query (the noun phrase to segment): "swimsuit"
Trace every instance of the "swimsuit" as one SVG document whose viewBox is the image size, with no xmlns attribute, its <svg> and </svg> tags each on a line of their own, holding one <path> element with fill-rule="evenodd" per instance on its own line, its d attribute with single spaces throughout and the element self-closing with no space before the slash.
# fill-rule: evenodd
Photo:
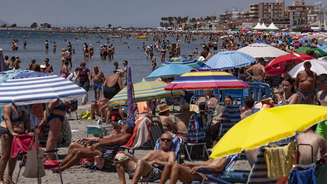
<svg viewBox="0 0 328 184">
<path fill-rule="evenodd" d="M 51 113 L 50 113 L 47 118 L 47 122 L 49 122 L 54 119 L 56 118 L 60 119 L 61 123 L 62 122 L 65 120 L 65 116 L 58 115 Z M 61 103 L 55 107 L 54 110 L 57 110 L 66 112 L 66 109 L 64 104 L 62 103 Z"/>
<path fill-rule="evenodd" d="M 116 95 L 120 90 L 118 83 L 117 82 L 114 86 L 110 87 L 109 87 L 105 85 L 103 88 L 103 94 L 105 98 L 110 99 Z"/>
</svg>

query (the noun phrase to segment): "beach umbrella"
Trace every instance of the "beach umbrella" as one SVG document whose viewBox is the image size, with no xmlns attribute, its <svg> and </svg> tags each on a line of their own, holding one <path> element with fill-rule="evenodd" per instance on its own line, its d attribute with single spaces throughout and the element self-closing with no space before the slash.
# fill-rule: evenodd
<svg viewBox="0 0 328 184">
<path fill-rule="evenodd" d="M 322 74 L 326 74 L 327 72 L 327 62 L 322 60 L 312 59 L 314 60 L 304 61 L 306 62 L 310 62 L 312 66 L 311 67 L 311 71 L 315 72 L 318 75 Z M 296 77 L 299 72 L 304 70 L 304 62 L 298 64 L 287 73 L 291 76 L 291 77 L 296 78 Z"/>
<path fill-rule="evenodd" d="M 291 53 L 281 56 L 278 57 L 269 62 L 265 67 L 265 71 L 267 75 L 274 76 L 280 75 L 280 74 L 284 73 L 286 69 L 286 65 L 290 63 L 291 64 L 295 65 L 304 61 L 307 60 L 313 59 L 313 57 L 305 54 L 293 53 L 295 52 Z"/>
<path fill-rule="evenodd" d="M 297 51 L 295 52 L 308 54 L 312 52 L 317 56 L 315 57 L 322 57 L 327 55 L 327 53 L 319 48 L 305 47 L 300 47 L 295 50 Z"/>
<path fill-rule="evenodd" d="M 165 91 L 164 88 L 166 85 L 166 83 L 162 81 L 144 81 L 137 83 L 133 84 L 134 92 L 134 100 L 137 102 L 163 98 L 173 96 L 179 96 L 184 95 L 184 91 Z M 126 104 L 128 99 L 127 94 L 127 87 L 125 87 L 109 101 L 109 105 L 121 105 Z"/>
<path fill-rule="evenodd" d="M 45 103 L 51 100 L 60 98 L 61 99 L 69 99 L 82 96 L 87 92 L 82 88 L 70 81 L 56 75 L 26 70 L 18 70 L 12 71 L 0 72 L 0 104 L 14 103 L 17 105 L 21 105 L 39 103 Z"/>
<path fill-rule="evenodd" d="M 210 158 L 214 159 L 216 158 L 239 153 L 243 151 L 252 150 L 268 144 L 277 141 L 294 136 L 297 132 L 302 132 L 312 126 L 327 119 L 327 107 L 314 105 L 308 105 L 294 104 L 292 105 L 285 105 L 262 110 L 249 116 L 235 124 L 220 140 L 214 147 Z"/>
<path fill-rule="evenodd" d="M 127 89 L 128 107 L 128 112 L 127 123 L 128 127 L 134 127 L 135 121 L 135 108 L 134 95 L 134 91 L 132 79 L 131 67 L 128 67 L 127 76 Z"/>
<path fill-rule="evenodd" d="M 5 65 L 3 55 L 3 51 L 0 47 L 0 72 L 5 70 Z"/>
<path fill-rule="evenodd" d="M 226 72 L 208 71 L 200 71 L 196 72 L 190 72 L 183 74 L 170 83 L 165 87 L 165 90 L 197 90 L 218 89 L 241 89 L 246 88 L 249 86 L 246 82 L 239 80 L 231 74 Z"/>
<path fill-rule="evenodd" d="M 241 52 L 235 51 L 227 51 L 223 52 L 220 52 L 212 56 L 206 63 L 208 66 L 214 69 L 224 69 L 239 68 L 247 66 L 253 64 L 251 63 L 255 63 L 255 58 L 247 54 Z"/>
<path fill-rule="evenodd" d="M 177 76 L 187 72 L 191 71 L 193 68 L 189 66 L 180 64 L 167 64 L 169 65 L 165 65 L 158 68 L 152 72 L 146 77 L 147 79 L 152 78 L 168 78 Z"/>
<path fill-rule="evenodd" d="M 254 43 L 239 49 L 236 51 L 242 52 L 251 56 L 255 58 L 262 58 L 260 57 L 267 58 L 274 58 L 279 56 L 288 54 L 288 53 L 284 51 L 267 44 L 261 43 Z"/>
</svg>

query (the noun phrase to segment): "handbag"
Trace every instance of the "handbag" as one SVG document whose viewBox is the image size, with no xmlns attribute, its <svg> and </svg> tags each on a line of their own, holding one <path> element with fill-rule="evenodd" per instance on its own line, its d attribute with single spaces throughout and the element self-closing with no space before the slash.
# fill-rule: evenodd
<svg viewBox="0 0 328 184">
<path fill-rule="evenodd" d="M 25 169 L 23 173 L 23 176 L 27 178 L 40 178 L 44 176 L 45 176 L 45 172 L 42 160 L 44 153 L 39 147 L 34 138 L 34 141 L 31 147 L 31 149 L 27 152 L 26 159 Z"/>
</svg>

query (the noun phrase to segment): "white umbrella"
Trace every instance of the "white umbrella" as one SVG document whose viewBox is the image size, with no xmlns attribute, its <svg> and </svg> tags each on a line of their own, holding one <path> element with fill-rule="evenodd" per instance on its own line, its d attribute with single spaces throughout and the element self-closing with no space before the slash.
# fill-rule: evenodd
<svg viewBox="0 0 328 184">
<path fill-rule="evenodd" d="M 236 51 L 242 52 L 251 56 L 255 58 L 262 58 L 260 57 L 267 58 L 274 58 L 279 56 L 288 54 L 288 53 L 284 51 L 267 44 L 259 43 L 255 43 L 239 49 Z"/>
<path fill-rule="evenodd" d="M 305 61 L 303 62 L 298 64 L 288 72 L 289 74 L 292 78 L 296 78 L 297 74 L 301 71 L 304 71 L 304 66 L 303 66 L 305 62 L 310 62 L 312 66 L 311 67 L 311 71 L 315 72 L 318 75 L 322 74 L 326 74 L 327 72 L 327 63 L 328 62 L 316 59 L 314 59 L 312 60 Z"/>
</svg>

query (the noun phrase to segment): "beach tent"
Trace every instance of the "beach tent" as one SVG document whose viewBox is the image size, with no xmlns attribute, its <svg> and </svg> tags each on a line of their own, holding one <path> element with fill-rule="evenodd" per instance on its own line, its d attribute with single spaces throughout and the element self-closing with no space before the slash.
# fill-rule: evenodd
<svg viewBox="0 0 328 184">
<path fill-rule="evenodd" d="M 280 29 L 276 26 L 275 25 L 273 22 L 268 26 L 268 28 L 266 29 L 271 30 L 278 30 Z"/>
<path fill-rule="evenodd" d="M 26 70 L 18 70 L 14 71 L 0 72 L 1 79 L 0 80 L 0 104 L 5 104 L 14 103 L 17 105 L 25 105 L 39 103 L 46 103 L 52 100 L 59 99 L 70 99 L 82 96 L 86 94 L 86 91 L 71 81 L 53 74 L 50 74 L 32 71 Z"/>
<path fill-rule="evenodd" d="M 263 30 L 267 30 L 267 26 L 263 23 L 260 25 L 260 29 Z"/>
<path fill-rule="evenodd" d="M 253 150 L 267 144 L 294 136 L 295 134 L 303 131 L 314 125 L 327 119 L 327 107 L 314 105 L 292 104 L 294 105 L 289 105 L 279 106 L 259 111 L 251 115 L 240 121 L 231 128 L 219 141 L 213 148 L 213 152 L 209 157 L 213 159 L 242 152 L 242 151 Z M 263 123 L 264 119 L 266 123 Z"/>
<path fill-rule="evenodd" d="M 273 58 L 284 55 L 288 54 L 288 53 L 284 51 L 267 44 L 261 43 L 254 43 L 239 49 L 236 51 L 242 52 L 251 56 L 255 58 L 262 58 L 260 57 L 267 58 Z"/>
<path fill-rule="evenodd" d="M 311 70 L 317 74 L 318 75 L 323 74 L 327 74 L 327 61 L 315 59 L 311 59 L 313 60 L 305 61 L 303 62 L 298 64 L 288 72 L 291 77 L 296 78 L 296 77 L 299 72 L 304 70 L 304 66 L 303 66 L 305 62 L 310 62 L 311 64 Z"/>
<path fill-rule="evenodd" d="M 252 28 L 255 30 L 260 30 L 261 28 L 261 24 L 258 22 L 255 27 Z"/>
<path fill-rule="evenodd" d="M 255 58 L 247 54 L 241 52 L 235 51 L 227 51 L 223 52 L 220 52 L 212 56 L 206 63 L 208 66 L 214 69 L 224 69 L 239 68 L 247 66 L 253 64 L 251 63 L 255 63 Z"/>
</svg>

